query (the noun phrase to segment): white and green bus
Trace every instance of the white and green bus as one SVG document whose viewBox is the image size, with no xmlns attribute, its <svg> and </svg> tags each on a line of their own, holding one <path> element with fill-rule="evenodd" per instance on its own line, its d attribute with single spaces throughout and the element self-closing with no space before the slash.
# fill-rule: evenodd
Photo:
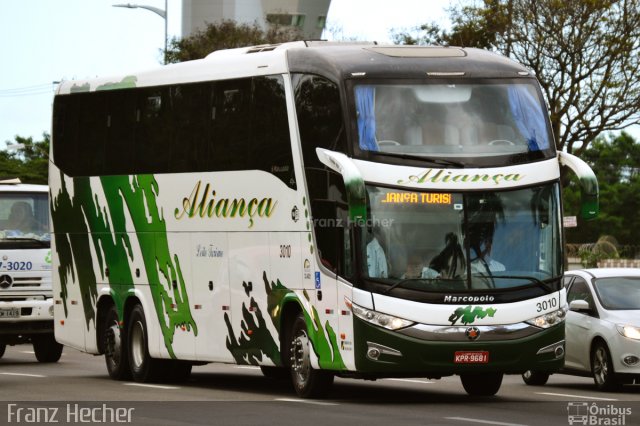
<svg viewBox="0 0 640 426">
<path fill-rule="evenodd" d="M 597 215 L 597 183 L 591 169 L 577 158 L 556 151 L 545 106 L 536 78 L 519 64 L 498 55 L 475 49 L 298 42 L 214 52 L 204 59 L 118 77 L 62 83 L 55 98 L 50 173 L 56 340 L 84 352 L 104 355 L 111 378 L 144 381 L 186 378 L 194 364 L 213 362 L 259 365 L 266 376 L 291 376 L 296 392 L 304 398 L 327 393 L 335 376 L 359 378 L 460 376 L 465 390 L 472 395 L 494 395 L 499 389 L 504 374 L 555 370 L 563 365 L 566 298 L 562 285 L 563 247 L 560 165 L 565 164 L 579 173 L 584 191 L 583 216 Z"/>
</svg>

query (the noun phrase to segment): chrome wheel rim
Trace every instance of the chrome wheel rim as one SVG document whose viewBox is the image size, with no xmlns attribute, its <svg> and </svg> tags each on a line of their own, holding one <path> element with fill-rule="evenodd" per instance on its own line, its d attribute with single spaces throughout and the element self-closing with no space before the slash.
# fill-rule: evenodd
<svg viewBox="0 0 640 426">
<path fill-rule="evenodd" d="M 603 385 L 606 381 L 609 374 L 608 367 L 608 357 L 605 348 L 599 346 L 594 353 L 593 367 L 593 371 L 594 377 L 598 385 Z"/>
<path fill-rule="evenodd" d="M 531 370 L 528 370 L 523 373 L 524 378 L 527 380 L 531 379 L 532 374 Z"/>
<path fill-rule="evenodd" d="M 291 366 L 297 383 L 300 387 L 304 387 L 309 379 L 311 367 L 310 363 L 309 344 L 309 340 L 305 331 L 301 330 L 293 339 L 291 347 Z"/>
<path fill-rule="evenodd" d="M 134 325 L 132 329 L 131 344 L 131 351 L 133 364 L 137 369 L 143 364 L 145 353 L 145 341 L 144 328 L 141 322 L 137 321 Z"/>
</svg>

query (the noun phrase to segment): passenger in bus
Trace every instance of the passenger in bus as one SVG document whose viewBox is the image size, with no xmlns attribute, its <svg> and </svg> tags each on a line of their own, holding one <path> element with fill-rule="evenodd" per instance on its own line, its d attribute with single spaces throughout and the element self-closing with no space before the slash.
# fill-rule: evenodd
<svg viewBox="0 0 640 426">
<path fill-rule="evenodd" d="M 450 232 L 445 235 L 445 246 L 440 253 L 431 260 L 429 267 L 438 272 L 440 277 L 449 278 L 453 278 L 463 276 L 466 271 L 466 264 L 464 254 L 457 235 L 453 232 Z"/>
<path fill-rule="evenodd" d="M 378 239 L 374 234 L 374 230 L 367 230 L 367 245 L 366 249 L 367 255 L 367 265 L 369 277 L 380 278 L 388 278 L 388 266 L 386 256 L 383 248 Z"/>
<path fill-rule="evenodd" d="M 496 272 L 505 271 L 506 269 L 504 265 L 491 257 L 492 237 L 479 244 L 475 244 L 471 245 L 471 272 L 478 274 L 487 274 L 491 275 L 492 272 Z"/>
<path fill-rule="evenodd" d="M 432 279 L 439 278 L 440 276 L 439 272 L 427 266 L 427 262 L 425 262 L 424 258 L 417 254 L 412 254 L 409 258 L 407 264 L 407 268 L 405 274 L 400 278 L 405 279 Z"/>
</svg>

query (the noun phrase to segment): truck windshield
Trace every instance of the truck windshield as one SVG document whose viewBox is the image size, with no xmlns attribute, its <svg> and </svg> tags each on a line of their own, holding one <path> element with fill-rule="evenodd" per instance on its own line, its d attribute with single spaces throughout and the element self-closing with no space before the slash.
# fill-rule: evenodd
<svg viewBox="0 0 640 426">
<path fill-rule="evenodd" d="M 28 193 L 6 192 L 0 194 L 0 243 L 5 247 L 7 244 L 16 245 L 32 244 L 34 242 L 40 242 L 48 244 L 50 240 L 49 228 L 48 197 L 47 193 Z"/>
<path fill-rule="evenodd" d="M 390 285 L 385 291 L 391 292 L 395 287 L 426 291 L 479 290 L 528 286 L 545 286 L 561 274 L 561 252 L 559 195 L 557 183 L 543 186 L 500 192 L 440 193 L 415 192 L 367 185 L 368 203 L 368 219 L 361 243 L 363 254 L 363 276 Z"/>
<path fill-rule="evenodd" d="M 531 82 L 511 80 L 493 80 L 471 84 L 458 82 L 395 84 L 386 82 L 378 84 L 359 83 L 353 86 L 355 113 L 357 124 L 357 152 L 365 156 L 380 154 L 432 159 L 443 158 L 466 159 L 469 164 L 496 163 L 491 157 L 515 156 L 512 161 L 528 161 L 539 158 L 548 158 L 554 155 L 544 106 L 536 86 Z"/>
</svg>

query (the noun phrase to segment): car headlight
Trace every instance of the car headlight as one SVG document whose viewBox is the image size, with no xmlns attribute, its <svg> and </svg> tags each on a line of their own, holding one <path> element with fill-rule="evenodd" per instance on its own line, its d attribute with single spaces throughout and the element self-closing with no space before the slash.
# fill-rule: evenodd
<svg viewBox="0 0 640 426">
<path fill-rule="evenodd" d="M 534 318 L 526 321 L 528 323 L 535 326 L 545 329 L 560 323 L 565 320 L 568 308 L 566 306 L 557 310 Z"/>
<path fill-rule="evenodd" d="M 355 316 L 363 320 L 378 326 L 391 330 L 396 330 L 413 325 L 415 322 L 379 312 L 362 307 L 345 298 L 345 301 Z"/>
<path fill-rule="evenodd" d="M 632 339 L 636 340 L 640 340 L 640 328 L 638 327 L 627 325 L 621 324 L 617 324 L 616 327 L 619 333 L 623 336 Z"/>
</svg>

